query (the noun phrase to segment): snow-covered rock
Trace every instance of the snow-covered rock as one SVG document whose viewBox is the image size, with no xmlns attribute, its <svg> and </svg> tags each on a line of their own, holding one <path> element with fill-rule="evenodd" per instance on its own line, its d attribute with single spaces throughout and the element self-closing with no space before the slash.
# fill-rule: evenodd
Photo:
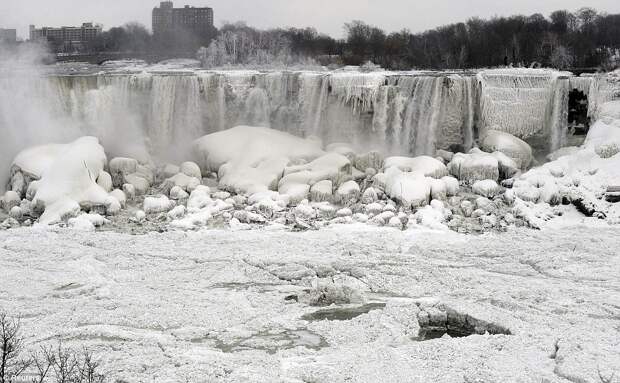
<svg viewBox="0 0 620 383">
<path fill-rule="evenodd" d="M 528 168 L 533 158 L 532 149 L 526 142 L 508 133 L 496 130 L 488 130 L 481 142 L 481 149 L 489 153 L 500 152 L 514 160 L 518 168 L 523 169 Z"/>
<path fill-rule="evenodd" d="M 200 168 L 196 163 L 192 162 L 185 162 L 181 164 L 180 168 L 180 172 L 190 177 L 196 178 L 201 181 L 202 177 L 202 176 Z"/>
<path fill-rule="evenodd" d="M 20 201 L 21 201 L 19 194 L 17 192 L 9 190 L 9 191 L 5 192 L 4 196 L 2 197 L 0 207 L 1 207 L 7 212 L 9 212 L 13 207 L 18 206 L 20 205 Z"/>
<path fill-rule="evenodd" d="M 181 205 L 175 207 L 167 213 L 167 215 L 170 219 L 174 219 L 173 220 L 182 218 L 185 214 L 186 210 L 185 206 Z"/>
<path fill-rule="evenodd" d="M 386 170 L 387 183 L 385 189 L 386 194 L 406 207 L 419 207 L 427 205 L 430 200 L 431 192 L 431 184 L 423 174 L 408 172 L 403 172 L 394 166 Z"/>
<path fill-rule="evenodd" d="M 388 157 L 385 161 L 384 169 L 387 169 L 394 166 L 404 172 L 413 172 L 420 173 L 427 177 L 440 178 L 448 175 L 448 170 L 442 162 L 434 158 L 427 156 L 421 156 L 417 157 Z"/>
<path fill-rule="evenodd" d="M 99 173 L 99 174 L 97 178 L 97 184 L 102 187 L 105 191 L 109 193 L 113 190 L 113 185 L 112 178 L 110 174 L 103 170 Z"/>
<path fill-rule="evenodd" d="M 143 209 L 146 214 L 155 214 L 160 213 L 167 212 L 172 209 L 175 205 L 174 201 L 170 200 L 164 195 L 157 197 L 145 197 L 143 205 Z"/>
<path fill-rule="evenodd" d="M 448 164 L 448 168 L 451 174 L 460 180 L 469 183 L 473 183 L 477 181 L 488 179 L 498 181 L 499 179 L 499 162 L 493 155 L 486 153 L 468 153 L 470 154 L 457 153 L 454 156 L 452 161 Z"/>
<path fill-rule="evenodd" d="M 234 128 L 204 136 L 194 142 L 193 148 L 197 162 L 203 170 L 218 172 L 220 179 L 220 184 L 223 188 L 240 193 L 252 194 L 259 191 L 275 190 L 285 167 L 295 159 L 313 160 L 324 154 L 319 141 L 299 138 L 286 133 L 271 129 L 260 127 L 239 126 Z"/>
<path fill-rule="evenodd" d="M 369 204 L 377 201 L 378 200 L 378 196 L 377 192 L 374 188 L 370 187 L 366 189 L 362 195 L 361 200 L 362 204 Z"/>
<path fill-rule="evenodd" d="M 315 183 L 310 189 L 310 200 L 314 202 L 321 202 L 325 201 L 332 202 L 334 197 L 333 194 L 333 184 L 331 180 L 325 180 Z"/>
<path fill-rule="evenodd" d="M 19 206 L 14 206 L 8 211 L 10 217 L 16 220 L 21 220 L 24 214 L 24 213 L 23 209 Z"/>
<path fill-rule="evenodd" d="M 125 184 L 129 184 L 133 186 L 134 193 L 139 196 L 141 195 L 145 195 L 150 187 L 149 181 L 138 173 L 134 173 L 124 176 Z"/>
<path fill-rule="evenodd" d="M 44 224 L 51 224 L 76 215 L 80 209 L 80 205 L 89 206 L 104 206 L 109 193 L 96 183 L 97 176 L 102 172 L 106 162 L 106 155 L 97 138 L 93 137 L 82 137 L 68 144 L 53 144 L 30 148 L 18 155 L 14 163 L 19 164 L 20 168 L 33 169 L 42 169 L 41 179 L 37 184 L 37 188 L 33 201 L 35 205 L 44 207 L 44 211 L 39 221 Z M 43 166 L 42 161 L 50 161 Z"/>
<path fill-rule="evenodd" d="M 189 194 L 181 187 L 176 185 L 170 189 L 170 193 L 169 194 L 171 199 L 176 200 L 183 200 L 189 198 Z"/>
<path fill-rule="evenodd" d="M 489 198 L 493 198 L 499 194 L 501 190 L 501 187 L 495 181 L 491 180 L 481 180 L 483 181 L 478 181 L 473 184 L 472 188 L 473 192 L 479 195 Z"/>
<path fill-rule="evenodd" d="M 359 199 L 360 193 L 360 188 L 356 181 L 349 181 L 342 184 L 337 190 L 335 194 L 335 200 L 344 205 L 354 203 Z"/>
<path fill-rule="evenodd" d="M 127 199 L 134 199 L 136 196 L 136 190 L 134 186 L 134 185 L 127 183 L 122 185 L 122 190 L 125 194 Z"/>
<path fill-rule="evenodd" d="M 446 193 L 448 197 L 455 196 L 457 195 L 460 189 L 459 181 L 455 178 L 450 176 L 446 176 L 441 178 L 441 179 L 444 183 L 446 187 Z"/>
<path fill-rule="evenodd" d="M 131 158 L 117 157 L 110 160 L 108 165 L 113 182 L 114 186 L 120 186 L 127 181 L 125 181 L 125 176 L 135 173 L 137 171 L 138 161 Z"/>
<path fill-rule="evenodd" d="M 118 214 L 121 210 L 122 209 L 122 205 L 120 201 L 115 197 L 111 195 L 110 195 L 106 198 L 105 205 L 105 210 L 107 215 L 114 215 Z"/>
<path fill-rule="evenodd" d="M 382 154 L 377 151 L 371 151 L 365 154 L 357 155 L 355 158 L 354 167 L 364 172 L 369 168 L 375 169 L 379 169 L 383 168 L 384 164 L 384 158 Z"/>
</svg>

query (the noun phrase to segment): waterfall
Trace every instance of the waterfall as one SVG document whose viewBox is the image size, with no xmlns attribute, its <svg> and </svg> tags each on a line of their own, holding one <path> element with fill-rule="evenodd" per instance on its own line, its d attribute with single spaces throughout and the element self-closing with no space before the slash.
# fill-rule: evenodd
<svg viewBox="0 0 620 383">
<path fill-rule="evenodd" d="M 17 148 L 39 142 L 63 141 L 81 135 L 94 135 L 100 138 L 109 156 L 132 156 L 143 160 L 178 161 L 187 158 L 191 141 L 203 135 L 243 124 L 266 126 L 303 137 L 318 136 L 326 144 L 346 141 L 361 150 L 382 150 L 387 154 L 410 155 L 434 155 L 437 149 L 467 150 L 474 146 L 479 131 L 483 134 L 486 129 L 499 129 L 526 139 L 545 139 L 550 149 L 556 149 L 565 142 L 568 91 L 573 88 L 588 90 L 591 114 L 595 115 L 600 104 L 611 97 L 604 77 L 568 79 L 558 72 L 543 70 L 490 70 L 475 74 L 455 73 L 382 72 L 364 73 L 349 71 L 323 72 L 190 71 L 124 73 L 120 72 L 102 72 L 90 75 L 39 75 L 21 79 L 9 76 L 0 78 L 4 96 L 0 105 L 0 126 L 23 127 L 41 136 L 11 146 Z M 10 128 L 7 138 L 15 131 Z"/>
<path fill-rule="evenodd" d="M 477 75 L 482 85 L 480 99 L 482 135 L 487 129 L 501 130 L 531 141 L 536 147 L 551 150 L 559 147 L 563 141 L 563 137 L 566 132 L 568 96 L 570 85 L 568 79 L 568 74 L 546 70 L 540 70 L 509 69 L 507 70 L 483 71 Z"/>
</svg>

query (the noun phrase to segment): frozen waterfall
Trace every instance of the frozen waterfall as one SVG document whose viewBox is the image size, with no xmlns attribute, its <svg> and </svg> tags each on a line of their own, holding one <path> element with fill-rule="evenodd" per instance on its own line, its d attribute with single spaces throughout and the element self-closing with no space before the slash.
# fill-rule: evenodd
<svg viewBox="0 0 620 383">
<path fill-rule="evenodd" d="M 438 148 L 456 151 L 469 150 L 487 129 L 498 129 L 541 144 L 551 151 L 564 144 L 569 90 L 576 88 L 590 95 L 590 113 L 595 116 L 597 106 L 608 97 L 604 80 L 596 78 L 577 78 L 549 70 L 510 70 L 482 71 L 478 73 L 404 72 L 376 72 L 338 71 L 334 72 L 182 71 L 105 72 L 83 75 L 40 75 L 25 79 L 1 78 L 3 89 L 20 89 L 11 97 L 1 97 L 0 124 L 33 132 L 30 136 L 44 133 L 40 128 L 45 124 L 60 140 L 86 134 L 98 136 L 111 155 L 180 161 L 185 155 L 190 142 L 200 136 L 242 124 L 269 127 L 304 137 L 317 136 L 325 143 L 349 142 L 361 150 L 378 149 L 394 155 L 433 155 Z M 36 114 L 27 112 L 28 108 L 36 109 Z"/>
</svg>

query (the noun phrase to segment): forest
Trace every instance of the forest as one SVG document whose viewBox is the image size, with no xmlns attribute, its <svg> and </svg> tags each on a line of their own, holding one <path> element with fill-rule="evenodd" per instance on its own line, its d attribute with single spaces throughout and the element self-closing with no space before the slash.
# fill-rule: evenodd
<svg viewBox="0 0 620 383">
<path fill-rule="evenodd" d="M 277 28 L 266 30 L 254 28 L 242 22 L 224 24 L 218 31 L 215 38 L 209 41 L 179 36 L 179 40 L 190 43 L 172 45 L 185 52 L 193 54 L 200 49 L 200 57 L 207 67 L 275 63 L 287 65 L 312 61 L 322 65 L 359 65 L 370 62 L 393 70 L 471 68 L 505 66 L 542 66 L 563 69 L 589 68 L 612 69 L 618 66 L 620 59 L 620 14 L 603 14 L 591 8 L 582 8 L 574 12 L 559 9 L 546 17 L 539 13 L 528 16 L 519 15 L 486 19 L 472 18 L 464 22 L 446 25 L 420 33 L 412 33 L 409 29 L 388 33 L 380 28 L 358 20 L 344 24 L 344 39 L 337 39 L 311 28 Z M 157 41 L 144 26 L 133 23 L 124 26 L 113 28 L 103 33 L 93 48 L 98 51 L 153 52 L 171 50 L 170 42 Z"/>
</svg>

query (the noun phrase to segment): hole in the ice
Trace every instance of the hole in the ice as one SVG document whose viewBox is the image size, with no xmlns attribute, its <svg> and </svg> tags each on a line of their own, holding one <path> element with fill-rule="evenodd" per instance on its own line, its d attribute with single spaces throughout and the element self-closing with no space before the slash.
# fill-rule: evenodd
<svg viewBox="0 0 620 383">
<path fill-rule="evenodd" d="M 244 291 L 252 289 L 256 289 L 262 292 L 267 291 L 276 290 L 278 286 L 282 286 L 281 284 L 267 283 L 245 282 L 227 282 L 223 283 L 219 283 L 215 284 L 210 288 L 215 289 L 223 289 L 235 291 Z"/>
<path fill-rule="evenodd" d="M 386 304 L 384 303 L 371 303 L 360 306 L 355 306 L 343 307 L 341 306 L 332 308 L 322 309 L 302 316 L 302 320 L 313 321 L 320 321 L 324 320 L 335 321 L 341 321 L 350 320 L 363 314 L 369 313 L 371 311 L 385 308 Z"/>
<path fill-rule="evenodd" d="M 269 354 L 274 354 L 281 350 L 290 349 L 298 347 L 302 347 L 314 350 L 318 350 L 329 346 L 323 337 L 313 332 L 306 329 L 295 329 L 297 330 L 273 331 L 269 331 L 259 332 L 251 336 L 229 342 L 225 342 L 219 339 L 215 339 L 215 347 L 225 353 L 232 353 L 255 350 L 267 352 Z"/>
<path fill-rule="evenodd" d="M 491 335 L 512 335 L 510 330 L 500 325 L 475 318 L 468 314 L 462 313 L 447 307 L 434 307 L 425 311 L 421 311 L 418 315 L 418 321 L 420 328 L 417 336 L 412 340 L 423 341 L 437 339 L 447 335 L 454 338 L 465 337 L 473 335 L 482 335 L 487 333 Z"/>
</svg>

